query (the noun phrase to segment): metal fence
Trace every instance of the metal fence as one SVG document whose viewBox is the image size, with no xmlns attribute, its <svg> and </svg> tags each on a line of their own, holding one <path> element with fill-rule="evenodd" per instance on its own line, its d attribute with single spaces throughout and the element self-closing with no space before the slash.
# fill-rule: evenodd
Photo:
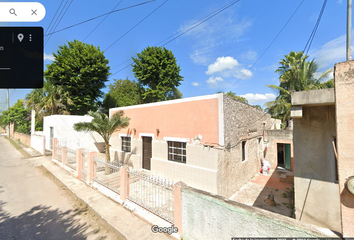
<svg viewBox="0 0 354 240">
<path fill-rule="evenodd" d="M 65 155 L 66 153 L 66 157 L 65 160 L 66 158 L 65 165 L 66 165 L 76 171 L 77 159 L 76 161 L 77 155 L 77 151 L 75 150 L 71 150 L 73 149 L 66 148 Z"/>
<path fill-rule="evenodd" d="M 88 151 L 83 149 L 81 153 L 82 162 L 80 163 L 82 164 L 81 167 L 81 179 L 85 182 L 87 182 L 87 178 L 88 174 L 87 176 L 88 159 Z"/>
<path fill-rule="evenodd" d="M 56 151 L 55 159 L 59 161 L 62 161 L 62 147 L 57 143 L 55 147 Z"/>
<path fill-rule="evenodd" d="M 120 179 L 121 175 L 120 173 L 120 169 L 122 166 L 122 164 L 115 162 L 107 163 L 106 160 L 98 158 L 95 155 L 93 158 L 94 170 L 93 177 L 93 181 L 94 181 L 102 185 L 119 194 L 120 194 Z"/>
<path fill-rule="evenodd" d="M 174 182 L 155 176 L 149 174 L 145 172 L 140 171 L 133 169 L 128 170 L 129 180 L 128 182 L 129 186 L 129 192 L 127 198 L 132 201 L 148 210 L 171 223 L 174 223 Z"/>
</svg>

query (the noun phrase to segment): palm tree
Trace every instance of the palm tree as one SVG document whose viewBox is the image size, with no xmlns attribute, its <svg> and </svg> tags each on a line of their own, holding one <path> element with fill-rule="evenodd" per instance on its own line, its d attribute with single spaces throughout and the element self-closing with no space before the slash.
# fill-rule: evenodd
<svg viewBox="0 0 354 240">
<path fill-rule="evenodd" d="M 69 94 L 63 90 L 62 86 L 56 85 L 49 81 L 45 81 L 43 88 L 39 89 L 35 89 L 26 96 L 26 106 L 35 109 L 37 113 L 44 115 L 48 114 L 52 115 L 57 114 L 71 114 L 66 110 L 66 106 L 74 103 L 70 98 Z"/>
<path fill-rule="evenodd" d="M 91 122 L 81 122 L 74 124 L 74 130 L 78 131 L 89 132 L 91 131 L 96 132 L 104 139 L 105 145 L 106 159 L 107 163 L 110 163 L 110 148 L 109 141 L 111 137 L 114 132 L 127 127 L 129 124 L 130 118 L 126 117 L 123 117 L 124 113 L 122 110 L 116 113 L 109 118 L 105 113 L 89 111 L 89 115 L 93 118 Z"/>
<path fill-rule="evenodd" d="M 308 55 L 303 55 L 303 52 L 291 52 L 287 55 L 278 63 L 281 65 L 276 71 L 280 74 L 280 82 L 279 86 L 273 85 L 266 85 L 276 91 L 278 95 L 275 101 L 267 102 L 266 105 L 269 113 L 275 118 L 282 119 L 282 121 L 286 121 L 290 119 L 291 99 L 291 91 L 304 91 L 316 89 L 329 88 L 333 87 L 334 83 L 333 79 L 322 83 L 322 81 L 333 69 L 329 69 L 322 73 L 321 76 L 316 79 L 315 74 L 318 68 L 315 60 L 307 61 Z"/>
</svg>

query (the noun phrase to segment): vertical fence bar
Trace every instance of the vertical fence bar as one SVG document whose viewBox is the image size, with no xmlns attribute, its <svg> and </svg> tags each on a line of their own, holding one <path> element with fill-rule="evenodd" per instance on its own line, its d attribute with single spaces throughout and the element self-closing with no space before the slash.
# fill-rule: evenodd
<svg viewBox="0 0 354 240">
<path fill-rule="evenodd" d="M 81 170 L 82 168 L 82 149 L 80 148 L 81 149 L 77 149 L 76 163 L 77 179 L 82 180 Z"/>
<path fill-rule="evenodd" d="M 64 145 L 62 148 L 62 164 L 65 165 L 66 161 L 66 148 Z"/>
<path fill-rule="evenodd" d="M 46 152 L 45 147 L 45 136 L 42 136 L 42 145 L 43 143 L 42 148 L 43 146 L 42 150 L 42 154 L 45 155 Z"/>
<path fill-rule="evenodd" d="M 56 150 L 57 142 L 57 138 L 54 138 L 53 141 L 53 148 L 52 155 L 52 159 L 55 159 L 56 155 L 57 148 Z"/>
<path fill-rule="evenodd" d="M 97 155 L 96 154 L 96 152 L 89 152 L 88 155 L 88 179 L 87 181 L 91 183 L 93 181 L 94 171 L 93 156 Z"/>
</svg>

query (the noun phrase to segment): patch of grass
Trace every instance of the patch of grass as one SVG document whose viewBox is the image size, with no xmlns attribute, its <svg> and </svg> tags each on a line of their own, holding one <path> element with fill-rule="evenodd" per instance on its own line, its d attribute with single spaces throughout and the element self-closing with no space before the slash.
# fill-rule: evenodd
<svg viewBox="0 0 354 240">
<path fill-rule="evenodd" d="M 283 198 L 288 198 L 288 194 L 285 192 L 282 194 Z"/>
<path fill-rule="evenodd" d="M 279 191 L 279 189 L 274 190 L 277 191 Z"/>
<path fill-rule="evenodd" d="M 17 150 L 25 157 L 23 158 L 30 158 L 31 156 L 30 154 L 23 150 L 23 149 L 20 143 L 18 143 L 12 139 L 5 136 L 5 140 L 6 138 L 16 149 Z"/>
</svg>

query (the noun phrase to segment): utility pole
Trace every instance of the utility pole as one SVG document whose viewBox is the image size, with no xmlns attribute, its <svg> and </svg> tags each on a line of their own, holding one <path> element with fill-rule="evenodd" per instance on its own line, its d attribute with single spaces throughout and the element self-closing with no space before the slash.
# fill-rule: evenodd
<svg viewBox="0 0 354 240">
<path fill-rule="evenodd" d="M 351 54 L 351 37 L 352 19 L 352 0 L 347 0 L 347 41 L 346 56 L 346 60 L 348 61 L 352 59 Z"/>
<path fill-rule="evenodd" d="M 8 106 L 10 106 L 9 101 L 9 89 L 7 89 L 7 109 L 8 111 L 10 107 Z M 10 125 L 8 125 L 8 136 L 10 139 Z"/>
</svg>

